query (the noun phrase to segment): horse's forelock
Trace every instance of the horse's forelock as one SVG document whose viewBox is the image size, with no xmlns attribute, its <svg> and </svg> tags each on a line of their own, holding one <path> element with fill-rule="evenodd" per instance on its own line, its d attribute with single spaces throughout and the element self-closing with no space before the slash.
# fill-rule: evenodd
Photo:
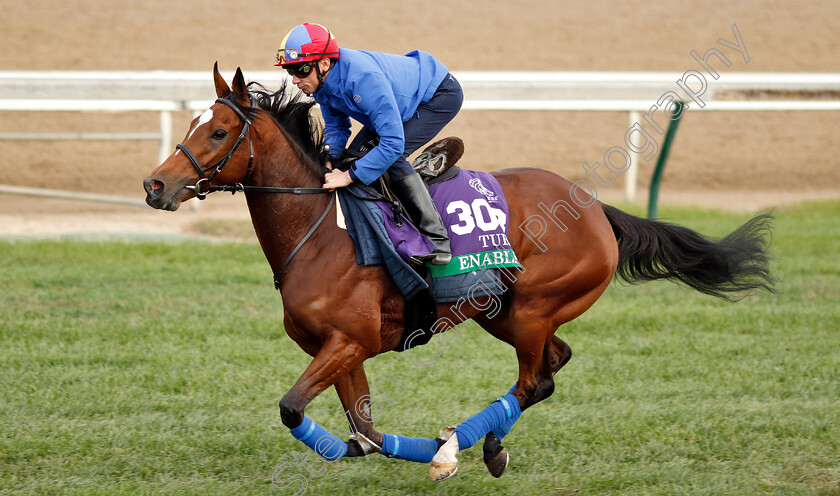
<svg viewBox="0 0 840 496">
<path fill-rule="evenodd" d="M 315 168 L 314 172 L 321 173 L 324 160 L 321 154 L 323 143 L 323 131 L 311 114 L 311 110 L 316 102 L 302 94 L 289 87 L 288 83 L 284 82 L 278 91 L 271 93 L 258 83 L 252 81 L 248 86 L 252 98 L 257 98 L 257 106 L 268 113 L 277 124 L 300 148 Z M 248 108 L 249 115 L 255 115 L 258 109 Z"/>
</svg>

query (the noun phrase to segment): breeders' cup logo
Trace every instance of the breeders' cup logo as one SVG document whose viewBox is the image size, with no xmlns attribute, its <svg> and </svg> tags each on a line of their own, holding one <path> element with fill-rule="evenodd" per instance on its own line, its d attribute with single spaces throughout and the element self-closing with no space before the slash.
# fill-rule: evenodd
<svg viewBox="0 0 840 496">
<path fill-rule="evenodd" d="M 469 180 L 469 185 L 482 195 L 486 196 L 488 202 L 497 202 L 499 199 L 494 192 L 485 187 L 479 178 L 474 178 Z"/>
</svg>

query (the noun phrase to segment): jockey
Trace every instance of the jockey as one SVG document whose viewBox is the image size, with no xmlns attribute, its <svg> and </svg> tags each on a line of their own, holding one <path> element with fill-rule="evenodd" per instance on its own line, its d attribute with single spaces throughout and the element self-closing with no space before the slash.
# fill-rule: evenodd
<svg viewBox="0 0 840 496">
<path fill-rule="evenodd" d="M 319 102 L 325 125 L 325 145 L 329 146 L 331 162 L 336 161 L 344 150 L 368 152 L 346 171 L 335 169 L 327 173 L 323 187 L 333 189 L 346 186 L 356 181 L 369 185 L 387 171 L 393 189 L 418 229 L 434 243 L 436 249 L 425 259 L 436 265 L 447 265 L 452 257 L 447 231 L 423 181 L 406 160 L 409 155 L 434 138 L 459 111 L 463 100 L 463 94 L 460 85 L 443 64 L 427 53 L 415 50 L 405 55 L 399 55 L 340 48 L 329 30 L 318 24 L 305 23 L 294 28 L 284 38 L 276 55 L 277 65 L 287 69 L 295 86 Z M 364 126 L 347 147 L 351 124 L 350 117 Z"/>
</svg>

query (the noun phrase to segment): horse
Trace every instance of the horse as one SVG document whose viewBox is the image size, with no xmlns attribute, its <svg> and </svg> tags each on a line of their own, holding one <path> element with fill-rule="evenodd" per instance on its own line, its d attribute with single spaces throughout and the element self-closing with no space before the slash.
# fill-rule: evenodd
<svg viewBox="0 0 840 496">
<path fill-rule="evenodd" d="M 457 471 L 457 454 L 483 437 L 484 460 L 493 477 L 503 474 L 510 455 L 500 442 L 523 411 L 553 395 L 555 375 L 573 356 L 570 346 L 554 334 L 562 325 L 581 315 L 597 301 L 615 277 L 631 284 L 665 278 L 721 299 L 736 300 L 756 290 L 774 290 L 768 254 L 772 215 L 759 214 L 721 240 L 713 240 L 683 226 L 636 217 L 601 202 L 567 179 L 536 167 L 493 171 L 509 205 L 509 240 L 522 268 L 501 272 L 504 291 L 501 297 L 485 296 L 453 305 L 439 304 L 435 333 L 444 332 L 470 318 L 493 336 L 514 348 L 518 362 L 518 380 L 509 393 L 455 428 L 445 428 L 435 440 L 382 433 L 375 428 L 370 409 L 370 390 L 363 362 L 397 347 L 404 332 L 405 299 L 382 266 L 357 265 L 352 240 L 338 224 L 334 192 L 321 188 L 325 172 L 321 123 L 311 111 L 315 102 L 285 84 L 273 94 L 257 83 L 246 83 L 239 67 L 229 86 L 215 65 L 212 74 L 218 101 L 193 121 L 181 145 L 143 181 L 147 202 L 152 208 L 175 211 L 182 202 L 219 190 L 244 191 L 256 235 L 282 295 L 285 332 L 313 360 L 279 402 L 282 422 L 297 439 L 328 460 L 380 452 L 388 456 L 429 463 L 431 480 L 443 480 Z M 346 442 L 327 432 L 303 413 L 308 404 L 329 386 L 334 386 L 353 432 Z"/>
</svg>

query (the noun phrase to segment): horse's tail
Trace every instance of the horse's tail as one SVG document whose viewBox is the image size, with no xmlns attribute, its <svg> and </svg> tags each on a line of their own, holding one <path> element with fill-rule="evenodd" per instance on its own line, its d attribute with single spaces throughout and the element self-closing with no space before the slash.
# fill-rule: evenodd
<svg viewBox="0 0 840 496">
<path fill-rule="evenodd" d="M 685 227 L 634 216 L 605 204 L 603 208 L 618 242 L 619 258 L 616 274 L 626 282 L 634 283 L 660 279 L 666 279 L 679 281 L 703 293 L 729 300 L 737 300 L 757 289 L 763 289 L 773 292 L 775 280 L 769 269 L 770 258 L 766 250 L 770 244 L 772 215 L 767 213 L 756 216 L 721 240 L 713 240 Z"/>
</svg>

